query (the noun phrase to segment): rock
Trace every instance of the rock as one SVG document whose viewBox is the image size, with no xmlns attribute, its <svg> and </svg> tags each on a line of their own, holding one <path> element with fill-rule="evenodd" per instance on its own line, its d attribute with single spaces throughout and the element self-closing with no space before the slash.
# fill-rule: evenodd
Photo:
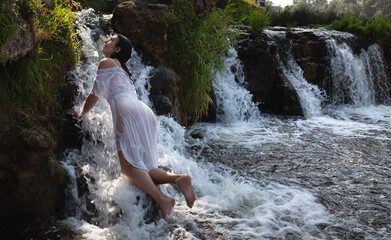
<svg viewBox="0 0 391 240">
<path fill-rule="evenodd" d="M 213 88 L 209 94 L 212 100 L 212 104 L 211 102 L 208 106 L 208 110 L 207 114 L 202 116 L 201 121 L 202 122 L 212 122 L 212 123 L 216 122 L 217 113 L 216 108 L 216 104 L 215 106 L 216 101 L 216 97 Z"/>
<path fill-rule="evenodd" d="M 316 85 L 320 88 L 325 89 L 328 85 L 325 80 L 329 79 L 329 61 L 327 52 L 327 48 L 325 40 L 308 31 L 298 32 L 294 32 L 292 31 L 287 33 L 287 37 L 294 40 L 294 42 L 292 50 L 296 61 L 303 71 L 304 78 L 310 83 Z"/>
<path fill-rule="evenodd" d="M 51 141 L 49 137 L 49 133 L 42 129 L 39 131 L 32 129 L 22 129 L 22 131 L 21 135 L 24 140 L 28 145 L 31 151 L 38 152 L 42 151 L 47 150 L 51 147 Z"/>
<path fill-rule="evenodd" d="M 31 166 L 28 168 L 21 168 L 17 169 L 17 187 L 13 191 L 14 201 L 19 202 L 18 206 L 22 212 L 40 216 L 47 216 L 53 214 L 60 188 L 62 184 L 63 178 L 59 164 L 50 159 L 48 161 L 48 156 L 35 154 L 33 162 L 30 162 Z"/>
<path fill-rule="evenodd" d="M 253 96 L 253 101 L 259 104 L 260 111 L 265 112 L 288 115 L 303 115 L 302 109 L 300 105 L 296 91 L 287 79 L 283 75 L 276 59 L 277 46 L 264 34 L 259 35 L 245 34 L 238 42 L 238 56 L 243 65 L 243 70 L 246 76 L 247 86 L 248 89 Z"/>
<path fill-rule="evenodd" d="M 12 162 L 10 158 L 4 153 L 0 153 L 0 170 L 10 170 L 12 167 Z"/>
<path fill-rule="evenodd" d="M 29 215 L 46 217 L 55 214 L 61 194 L 64 191 L 62 170 L 58 162 L 53 156 L 54 145 L 51 134 L 44 130 L 29 129 L 25 128 L 21 130 L 14 127 L 12 118 L 7 113 L 2 111 L 0 119 L 0 148 L 1 152 L 0 157 L 0 215 L 4 216 Z"/>
<path fill-rule="evenodd" d="M 131 0 L 120 4 L 113 10 L 112 25 L 116 31 L 125 35 L 131 40 L 136 50 L 147 53 L 154 60 L 158 62 L 163 62 L 164 56 L 167 55 L 168 48 L 167 35 L 167 28 L 165 20 L 166 13 L 168 12 L 168 6 L 164 4 L 156 3 L 152 1 Z"/>
<path fill-rule="evenodd" d="M 193 0 L 194 6 L 194 10 L 197 15 L 202 15 L 207 14 L 210 10 L 216 6 L 216 1 L 214 0 Z"/>
<path fill-rule="evenodd" d="M 112 20 L 111 20 L 114 30 L 128 37 L 132 42 L 136 50 L 142 52 L 145 58 L 147 56 L 151 58 L 152 62 L 161 63 L 167 62 L 168 48 L 168 24 L 166 21 L 166 17 L 169 10 L 169 6 L 172 2 L 172 0 L 166 0 L 162 1 L 154 0 L 132 0 L 119 4 L 114 10 Z M 194 10 L 197 15 L 203 15 L 209 12 L 216 4 L 216 0 L 193 0 Z"/>
<path fill-rule="evenodd" d="M 161 66 L 151 71 L 150 76 L 151 76 L 150 81 L 151 87 L 150 92 L 150 96 L 157 114 L 160 115 L 170 115 L 178 119 L 178 115 L 176 109 L 178 105 L 177 92 L 178 91 L 177 82 L 179 82 L 179 78 L 173 70 L 163 66 Z"/>
<path fill-rule="evenodd" d="M 14 33 L 11 40 L 5 45 L 0 48 L 0 65 L 5 65 L 6 62 L 10 61 L 14 61 L 26 55 L 29 51 L 33 49 L 35 45 L 35 33 L 33 27 L 26 20 L 22 18 L 18 10 L 16 10 L 17 17 L 13 24 Z M 8 2 L 8 6 L 12 6 L 15 1 Z"/>
</svg>

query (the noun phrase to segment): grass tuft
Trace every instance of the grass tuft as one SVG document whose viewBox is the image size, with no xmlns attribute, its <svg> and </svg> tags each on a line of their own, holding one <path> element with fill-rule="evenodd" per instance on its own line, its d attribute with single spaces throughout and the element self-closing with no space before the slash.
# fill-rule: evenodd
<svg viewBox="0 0 391 240">
<path fill-rule="evenodd" d="M 228 24 L 229 20 L 227 14 L 220 10 L 215 9 L 208 15 L 200 18 L 195 15 L 192 1 L 186 0 L 175 0 L 171 6 L 168 18 L 169 26 L 169 44 L 170 64 L 173 69 L 182 76 L 179 84 L 180 112 L 182 113 L 181 120 L 182 124 L 188 124 L 200 120 L 202 116 L 207 114 L 208 107 L 212 102 L 210 94 L 214 77 L 214 72 L 218 71 L 222 66 L 221 56 L 228 48 L 237 34 L 230 29 Z"/>
</svg>

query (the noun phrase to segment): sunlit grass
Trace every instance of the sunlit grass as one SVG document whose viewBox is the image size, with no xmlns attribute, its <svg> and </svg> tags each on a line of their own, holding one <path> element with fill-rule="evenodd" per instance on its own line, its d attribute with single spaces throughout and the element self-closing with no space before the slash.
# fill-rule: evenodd
<svg viewBox="0 0 391 240">
<path fill-rule="evenodd" d="M 40 4 L 34 5 L 29 1 L 27 7 L 35 9 L 31 10 L 26 9 L 23 11 L 36 12 L 37 19 L 35 23 L 37 27 L 35 30 L 37 44 L 27 55 L 17 61 L 9 62 L 0 68 L 0 98 L 2 111 L 6 111 L 15 113 L 17 117 L 17 121 L 22 124 L 31 124 L 42 115 L 52 115 L 55 111 L 59 109 L 59 101 L 60 89 L 64 86 L 66 71 L 78 61 L 79 55 L 78 46 L 79 42 L 76 36 L 74 27 L 75 15 L 67 6 L 56 1 L 51 10 Z"/>
</svg>

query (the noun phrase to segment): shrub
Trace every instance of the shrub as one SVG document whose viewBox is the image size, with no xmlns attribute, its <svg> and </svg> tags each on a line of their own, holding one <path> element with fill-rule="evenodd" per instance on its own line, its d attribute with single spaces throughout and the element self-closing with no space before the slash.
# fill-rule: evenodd
<svg viewBox="0 0 391 240">
<path fill-rule="evenodd" d="M 225 11 L 230 18 L 232 23 L 237 24 L 242 24 L 244 23 L 251 12 L 257 9 L 257 8 L 254 1 L 246 0 L 228 0 L 224 7 Z"/>
<path fill-rule="evenodd" d="M 358 35 L 363 36 L 364 25 L 364 21 L 357 16 L 347 16 L 345 15 L 341 18 L 333 21 L 331 25 L 330 24 L 330 28 L 335 29 L 333 30 L 345 31 Z"/>
<path fill-rule="evenodd" d="M 313 8 L 307 7 L 303 7 L 293 8 L 287 7 L 283 10 L 278 12 L 273 12 L 270 14 L 271 24 L 273 26 L 286 26 L 284 27 L 293 26 L 305 26 L 318 24 L 322 25 L 326 25 L 331 23 L 334 18 L 335 20 L 335 15 L 331 12 L 323 12 L 319 10 Z"/>
</svg>

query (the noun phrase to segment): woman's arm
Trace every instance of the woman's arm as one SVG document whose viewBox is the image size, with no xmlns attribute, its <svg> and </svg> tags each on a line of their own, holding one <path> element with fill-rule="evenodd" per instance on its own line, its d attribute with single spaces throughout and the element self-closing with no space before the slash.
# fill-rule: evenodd
<svg viewBox="0 0 391 240">
<path fill-rule="evenodd" d="M 98 73 L 93 87 L 92 93 L 89 94 L 84 104 L 83 108 L 77 107 L 75 107 L 69 110 L 68 113 L 77 117 L 82 117 L 91 110 L 94 105 L 95 105 L 99 98 L 95 94 L 101 95 L 103 90 L 101 85 L 96 85 L 98 80 Z M 99 62 L 98 69 L 102 69 L 114 67 L 116 65 L 112 62 L 114 61 L 118 61 L 119 60 L 114 60 L 112 61 L 106 58 Z M 94 89 L 96 90 L 94 93 Z"/>
<path fill-rule="evenodd" d="M 80 115 L 81 117 L 83 116 L 91 110 L 94 105 L 95 105 L 99 98 L 96 96 L 92 94 L 89 94 L 86 100 Z"/>
</svg>

